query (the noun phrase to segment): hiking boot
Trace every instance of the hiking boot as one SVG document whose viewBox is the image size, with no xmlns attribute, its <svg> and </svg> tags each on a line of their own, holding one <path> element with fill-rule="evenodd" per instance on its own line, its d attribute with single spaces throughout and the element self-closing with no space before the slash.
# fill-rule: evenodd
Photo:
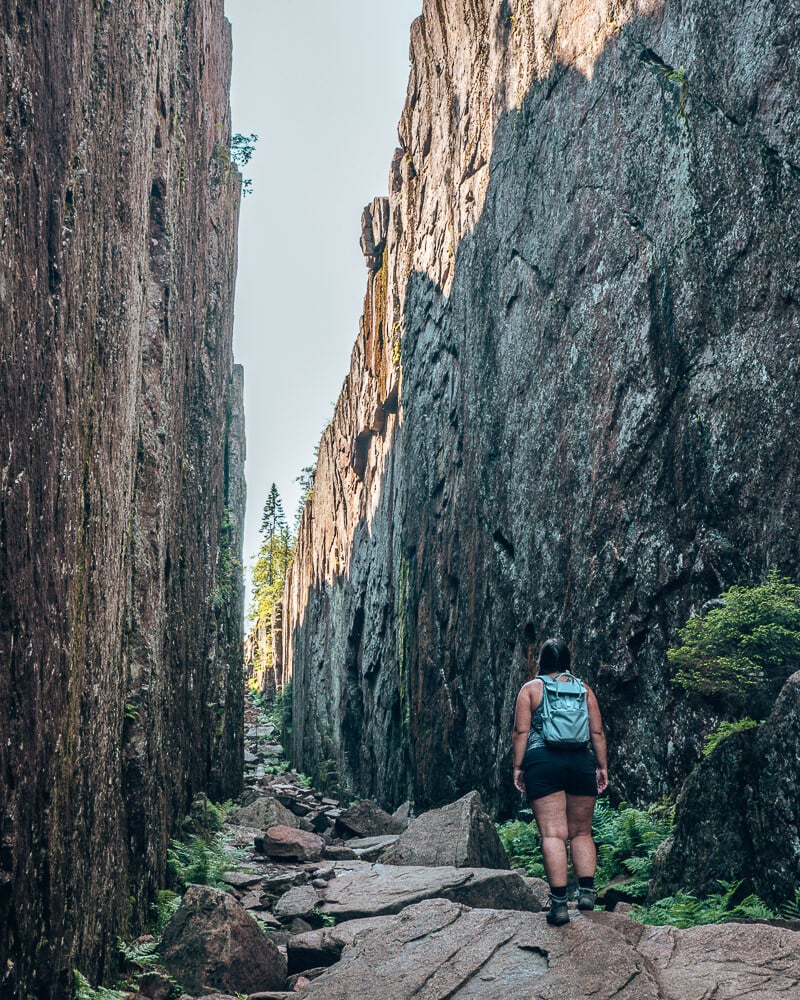
<svg viewBox="0 0 800 1000">
<path fill-rule="evenodd" d="M 577 907 L 581 910 L 593 910 L 595 905 L 596 890 L 589 888 L 580 888 L 578 892 L 577 901 Z"/>
<path fill-rule="evenodd" d="M 555 926 L 560 926 L 569 922 L 567 899 L 566 895 L 563 897 L 557 897 L 550 894 L 550 907 L 546 917 L 548 923 Z"/>
</svg>

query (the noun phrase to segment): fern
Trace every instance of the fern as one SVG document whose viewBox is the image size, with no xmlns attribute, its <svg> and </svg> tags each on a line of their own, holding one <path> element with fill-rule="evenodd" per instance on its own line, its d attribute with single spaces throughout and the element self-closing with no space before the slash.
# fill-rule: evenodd
<svg viewBox="0 0 800 1000">
<path fill-rule="evenodd" d="M 796 892 L 795 899 L 784 904 L 780 911 L 781 916 L 786 919 L 795 920 L 800 921 L 800 888 Z"/>
<path fill-rule="evenodd" d="M 155 940 L 139 942 L 125 942 L 118 940 L 118 948 L 121 956 L 128 963 L 137 967 L 142 970 L 153 968 L 160 964 L 160 956 L 158 952 L 159 942 Z"/>
<path fill-rule="evenodd" d="M 76 968 L 73 972 L 73 978 L 74 996 L 75 1000 L 124 1000 L 128 993 L 118 990 L 114 990 L 103 987 L 93 988 L 86 978 Z"/>
<path fill-rule="evenodd" d="M 151 908 L 153 919 L 151 926 L 151 932 L 155 936 L 160 936 L 167 924 L 175 914 L 181 905 L 182 899 L 180 895 L 170 890 L 158 890 L 156 903 Z"/>
<path fill-rule="evenodd" d="M 670 925 L 683 929 L 699 925 L 721 923 L 737 919 L 774 919 L 779 915 L 767 906 L 758 896 L 750 895 L 738 903 L 734 902 L 742 882 L 720 882 L 721 891 L 701 899 L 689 893 L 680 891 L 676 895 L 663 898 L 648 906 L 635 906 L 631 916 L 645 924 Z"/>
<path fill-rule="evenodd" d="M 225 886 L 222 875 L 244 859 L 246 852 L 230 848 L 226 835 L 218 834 L 209 841 L 200 836 L 194 835 L 185 841 L 173 840 L 167 853 L 167 868 L 171 879 L 180 889 L 192 884 L 202 884 L 220 888 Z"/>
<path fill-rule="evenodd" d="M 541 878 L 545 877 L 540 837 L 535 824 L 516 820 L 497 826 L 498 834 L 513 867 L 520 867 L 525 869 L 528 876 Z"/>
</svg>

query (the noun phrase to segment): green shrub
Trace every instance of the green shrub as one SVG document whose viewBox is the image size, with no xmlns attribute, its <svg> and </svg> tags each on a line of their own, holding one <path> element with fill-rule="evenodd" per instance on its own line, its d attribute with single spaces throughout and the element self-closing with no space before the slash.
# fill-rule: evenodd
<svg viewBox="0 0 800 1000">
<path fill-rule="evenodd" d="M 704 757 L 708 757 L 725 739 L 736 733 L 746 731 L 754 728 L 758 728 L 759 723 L 749 717 L 745 717 L 735 722 L 723 722 L 712 732 L 707 736 L 705 742 L 702 752 Z"/>
<path fill-rule="evenodd" d="M 683 929 L 703 924 L 721 923 L 738 919 L 772 919 L 780 916 L 755 895 L 749 895 L 741 901 L 735 902 L 742 882 L 720 882 L 721 891 L 701 899 L 682 891 L 673 896 L 663 898 L 647 906 L 635 906 L 631 916 L 645 924 L 670 925 Z"/>
<path fill-rule="evenodd" d="M 739 698 L 763 684 L 775 695 L 786 677 L 800 666 L 800 588 L 773 569 L 764 585 L 756 587 L 733 586 L 721 596 L 722 606 L 713 608 L 705 614 L 692 617 L 679 632 L 680 645 L 668 650 L 668 659 L 679 668 L 674 680 L 688 691 L 709 695 L 719 694 Z"/>
</svg>

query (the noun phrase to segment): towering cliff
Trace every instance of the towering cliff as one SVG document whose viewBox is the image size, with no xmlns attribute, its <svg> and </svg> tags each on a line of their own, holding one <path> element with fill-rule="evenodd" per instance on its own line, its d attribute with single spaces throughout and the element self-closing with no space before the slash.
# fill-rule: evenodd
<svg viewBox="0 0 800 1000">
<path fill-rule="evenodd" d="M 682 778 L 694 760 L 700 719 L 670 682 L 664 650 L 689 612 L 729 583 L 757 581 L 770 566 L 799 572 L 800 234 L 800 29 L 788 9 L 769 0 L 712 4 L 700 0 L 426 0 L 411 36 L 411 75 L 386 209 L 366 213 L 364 244 L 370 270 L 367 303 L 348 378 L 322 445 L 313 498 L 307 507 L 286 595 L 286 665 L 293 675 L 293 754 L 306 772 L 332 756 L 348 784 L 392 803 L 409 793 L 421 804 L 450 799 L 476 785 L 496 807 L 511 803 L 509 733 L 515 695 L 524 677 L 519 655 L 521 639 L 560 634 L 572 642 L 577 672 L 596 686 L 608 723 L 613 790 L 629 800 L 655 797 Z"/>
<path fill-rule="evenodd" d="M 242 735 L 240 546 L 243 505 L 241 371 L 234 377 L 231 341 L 240 178 L 230 162 L 228 95 L 231 43 L 220 0 L 64 4 L 37 0 L 0 9 L 0 194 L 0 812 L 0 993 L 4 996 L 60 996 L 74 966 L 95 980 L 107 969 L 117 935 L 141 925 L 164 869 L 167 839 L 196 791 L 232 796 L 241 782 Z"/>
</svg>

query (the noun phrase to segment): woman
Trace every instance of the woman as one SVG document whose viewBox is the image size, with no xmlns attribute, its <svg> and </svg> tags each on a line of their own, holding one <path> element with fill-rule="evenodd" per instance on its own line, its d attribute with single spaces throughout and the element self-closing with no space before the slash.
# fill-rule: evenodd
<svg viewBox="0 0 800 1000">
<path fill-rule="evenodd" d="M 522 686 L 517 699 L 513 738 L 514 786 L 526 796 L 533 811 L 541 837 L 545 870 L 550 888 L 550 907 L 547 917 L 548 924 L 561 925 L 569 921 L 567 905 L 567 857 L 566 842 L 569 838 L 573 865 L 579 881 L 578 908 L 586 911 L 594 908 L 594 876 L 596 868 L 596 850 L 592 835 L 592 824 L 595 800 L 608 786 L 606 740 L 597 699 L 588 685 L 584 684 L 589 720 L 589 734 L 592 748 L 567 749 L 548 747 L 543 738 L 543 681 L 539 675 Z M 560 640 L 547 640 L 539 652 L 537 673 L 556 680 L 568 670 L 572 660 L 568 647 Z M 529 667 L 533 667 L 533 647 L 527 649 Z"/>
</svg>

